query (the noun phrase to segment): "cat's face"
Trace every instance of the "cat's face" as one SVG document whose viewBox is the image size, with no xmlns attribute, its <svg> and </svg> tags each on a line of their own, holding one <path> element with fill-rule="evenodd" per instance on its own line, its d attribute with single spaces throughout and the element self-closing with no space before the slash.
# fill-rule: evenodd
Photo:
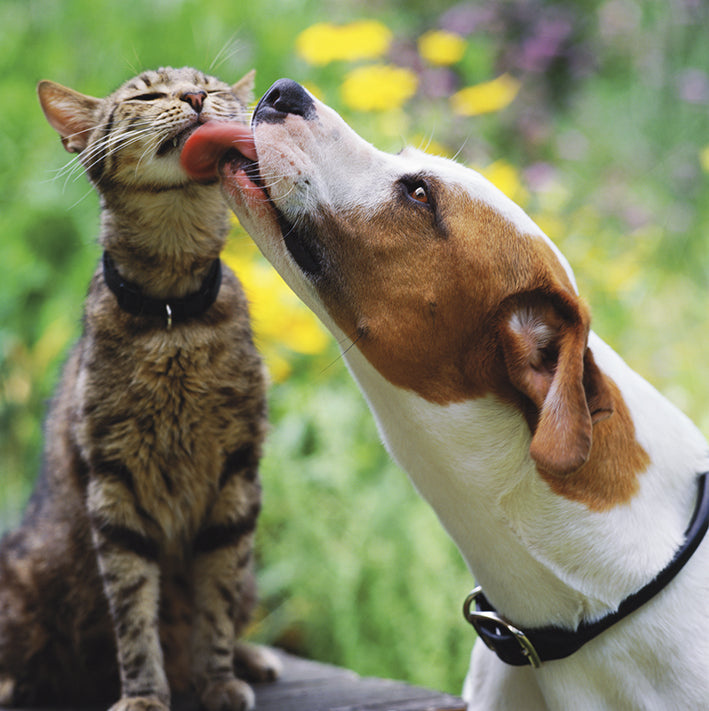
<svg viewBox="0 0 709 711">
<path fill-rule="evenodd" d="M 180 152 L 185 140 L 197 126 L 208 121 L 247 121 L 247 103 L 252 99 L 253 71 L 232 86 L 187 66 L 180 69 L 166 68 L 146 72 L 128 81 L 112 94 L 103 99 L 87 96 L 53 82 L 43 80 L 38 86 L 39 99 L 48 121 L 60 135 L 67 151 L 79 153 L 79 158 L 90 178 L 99 188 L 118 185 L 133 189 L 157 191 L 178 188 L 190 181 L 180 164 Z"/>
</svg>

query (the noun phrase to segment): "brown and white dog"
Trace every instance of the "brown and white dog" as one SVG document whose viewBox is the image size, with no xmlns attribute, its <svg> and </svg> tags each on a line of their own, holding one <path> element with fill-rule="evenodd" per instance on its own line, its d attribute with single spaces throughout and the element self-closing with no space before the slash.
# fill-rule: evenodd
<svg viewBox="0 0 709 711">
<path fill-rule="evenodd" d="M 680 545 L 696 504 L 698 475 L 709 468 L 708 445 L 693 424 L 637 374 L 589 328 L 589 311 L 579 296 L 568 262 L 530 218 L 479 174 L 456 163 L 408 149 L 397 155 L 381 153 L 352 131 L 340 117 L 291 80 L 279 80 L 262 99 L 252 119 L 253 135 L 240 126 L 205 126 L 193 135 L 183 153 L 183 165 L 196 179 L 213 179 L 219 170 L 228 201 L 264 254 L 343 346 L 345 361 L 369 402 L 388 450 L 434 509 L 494 607 L 517 627 L 573 629 L 609 614 L 667 565 Z M 478 640 L 463 693 L 471 709 L 641 710 L 709 709 L 709 543 L 703 544 L 671 583 L 649 602 L 568 657 L 539 666 L 508 666 Z"/>
</svg>

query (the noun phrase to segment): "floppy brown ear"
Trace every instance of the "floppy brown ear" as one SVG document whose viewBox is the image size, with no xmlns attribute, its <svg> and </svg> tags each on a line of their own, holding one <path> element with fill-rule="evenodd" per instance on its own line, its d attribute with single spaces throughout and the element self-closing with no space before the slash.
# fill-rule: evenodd
<svg viewBox="0 0 709 711">
<path fill-rule="evenodd" d="M 100 99 L 85 95 L 52 81 L 44 80 L 39 82 L 37 89 L 40 104 L 50 125 L 59 133 L 62 143 L 67 151 L 78 153 L 86 148 L 89 136 L 96 124 L 96 111 L 101 102 Z"/>
<path fill-rule="evenodd" d="M 556 304 L 548 297 L 516 303 L 509 314 L 501 332 L 502 345 L 508 374 L 513 386 L 530 400 L 538 411 L 529 452 L 540 469 L 555 475 L 566 475 L 579 469 L 587 460 L 591 451 L 593 423 L 612 415 L 612 395 L 587 346 L 588 317 L 579 305 L 562 298 Z"/>
</svg>

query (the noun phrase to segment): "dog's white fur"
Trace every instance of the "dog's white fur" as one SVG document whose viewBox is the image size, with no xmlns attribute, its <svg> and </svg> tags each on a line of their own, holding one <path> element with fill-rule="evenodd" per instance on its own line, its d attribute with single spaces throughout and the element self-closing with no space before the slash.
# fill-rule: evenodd
<svg viewBox="0 0 709 711">
<path fill-rule="evenodd" d="M 469 397 L 423 395 L 414 388 L 392 383 L 390 374 L 364 345 L 370 331 L 351 332 L 346 318 L 340 293 L 305 275 L 286 248 L 273 209 L 258 186 L 250 186 L 242 174 L 226 172 L 224 190 L 240 220 L 285 280 L 343 344 L 344 359 L 367 399 L 389 452 L 407 473 L 458 546 L 475 578 L 501 613 L 520 627 L 558 625 L 571 628 L 604 615 L 662 570 L 680 544 L 695 503 L 697 474 L 709 468 L 707 443 L 690 421 L 629 367 L 591 331 L 587 344 L 602 375 L 614 382 L 633 422 L 636 442 L 647 455 L 647 465 L 635 473 L 633 495 L 595 503 L 580 489 L 571 494 L 556 488 L 554 477 L 541 477 L 539 464 L 531 455 L 532 428 L 518 406 L 492 391 Z M 367 239 L 364 256 L 348 244 L 338 244 L 336 267 L 349 285 L 367 277 L 361 265 L 376 267 L 377 245 L 410 239 L 411 248 L 395 258 L 407 260 L 418 247 L 416 238 L 398 225 L 369 220 L 400 194 L 394 187 L 403 175 L 424 175 L 438 186 L 437 208 L 450 218 L 447 240 L 460 240 L 474 261 L 476 224 L 462 229 L 454 218 L 458 200 L 472 201 L 493 215 L 493 226 L 544 243 L 576 290 L 569 264 L 524 212 L 477 173 L 451 161 L 408 149 L 397 156 L 379 152 L 352 131 L 333 110 L 315 101 L 315 117 L 287 116 L 281 121 L 255 123 L 254 134 L 261 174 L 273 203 L 292 224 L 311 224 L 310 237 L 322 240 L 326 252 L 339 228 Z M 709 543 L 704 544 L 676 579 L 655 599 L 565 660 L 545 663 L 540 669 L 508 667 L 477 641 L 463 692 L 470 709 L 586 711 L 709 709 Z M 457 274 L 439 274 L 414 260 L 411 280 L 396 289 L 396 311 L 410 295 L 441 280 L 456 280 Z M 509 328 L 518 333 L 528 328 L 533 339 L 546 329 L 520 307 L 510 317 Z M 386 293 L 365 316 L 376 323 L 376 309 L 394 309 Z M 346 292 L 351 302 L 358 301 L 355 287 Z M 405 204 L 391 214 L 407 216 Z M 376 334 L 379 339 L 387 339 L 390 329 Z"/>
</svg>

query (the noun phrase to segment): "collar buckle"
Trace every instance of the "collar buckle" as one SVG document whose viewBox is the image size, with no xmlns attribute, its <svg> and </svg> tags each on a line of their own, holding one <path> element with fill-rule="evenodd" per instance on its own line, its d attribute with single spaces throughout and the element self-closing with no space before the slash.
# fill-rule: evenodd
<svg viewBox="0 0 709 711">
<path fill-rule="evenodd" d="M 466 597 L 463 607 L 463 613 L 465 618 L 474 628 L 487 647 L 500 656 L 502 646 L 509 647 L 511 643 L 516 643 L 519 647 L 517 654 L 521 653 L 523 659 L 535 669 L 541 666 L 542 660 L 532 643 L 524 632 L 493 612 L 477 610 L 475 604 L 478 597 L 482 595 L 482 588 L 478 586 Z"/>
</svg>

